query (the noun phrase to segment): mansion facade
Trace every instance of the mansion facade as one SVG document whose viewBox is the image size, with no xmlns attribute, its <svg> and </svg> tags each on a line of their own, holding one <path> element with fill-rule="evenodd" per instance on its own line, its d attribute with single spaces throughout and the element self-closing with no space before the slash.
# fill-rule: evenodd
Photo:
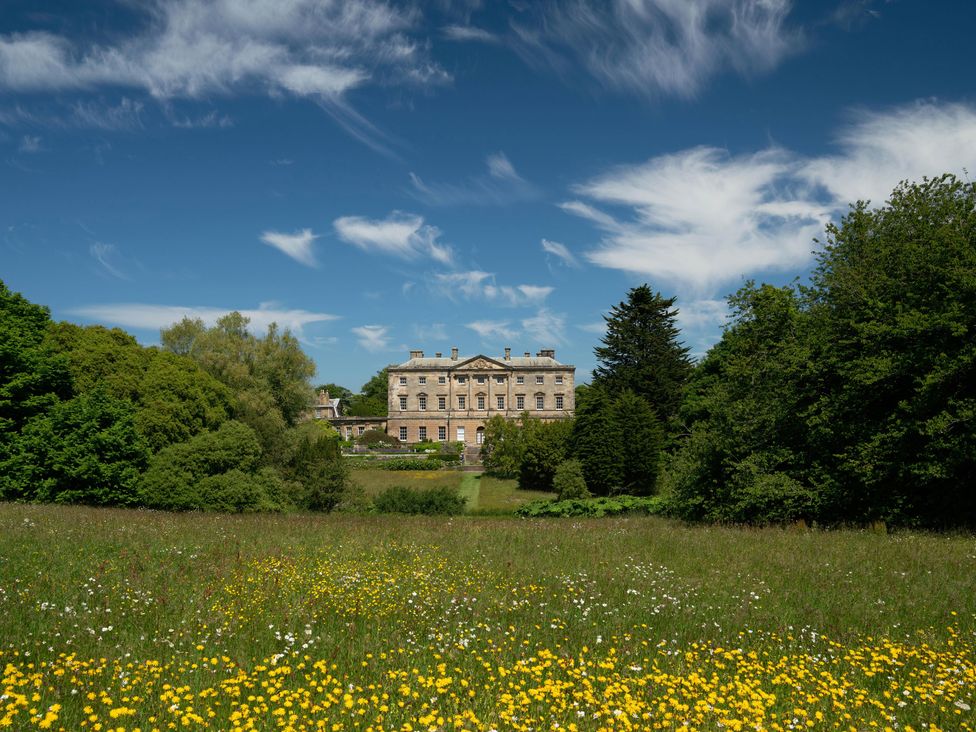
<svg viewBox="0 0 976 732">
<path fill-rule="evenodd" d="M 481 355 L 461 358 L 454 347 L 449 358 L 437 352 L 434 357 L 426 357 L 423 351 L 411 351 L 408 361 L 388 367 L 388 412 L 386 432 L 403 443 L 430 441 L 455 441 L 478 446 L 483 441 L 485 420 L 497 415 L 513 420 L 524 412 L 547 421 L 572 417 L 574 412 L 575 367 L 557 362 L 554 350 L 540 350 L 533 358 L 529 352 L 514 358 L 509 347 L 500 359 Z"/>
</svg>

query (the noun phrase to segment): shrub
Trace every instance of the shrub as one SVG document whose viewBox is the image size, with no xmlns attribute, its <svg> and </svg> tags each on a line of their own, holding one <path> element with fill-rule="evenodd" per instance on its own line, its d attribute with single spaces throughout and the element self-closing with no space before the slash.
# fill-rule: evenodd
<svg viewBox="0 0 976 732">
<path fill-rule="evenodd" d="M 591 496 L 583 475 L 581 463 L 577 460 L 567 460 L 560 464 L 555 473 L 553 481 L 553 489 L 557 492 L 559 501 L 588 498 Z"/>
<path fill-rule="evenodd" d="M 666 503 L 660 496 L 642 497 L 619 495 L 621 496 L 583 499 L 548 501 L 538 501 L 525 504 L 516 510 L 516 515 L 522 517 L 596 517 L 626 515 L 652 515 L 662 513 Z"/>
<path fill-rule="evenodd" d="M 441 468 L 443 464 L 440 460 L 430 460 L 429 457 L 426 459 L 408 458 L 395 458 L 387 460 L 379 461 L 379 468 L 393 471 L 408 470 L 437 470 Z"/>
<path fill-rule="evenodd" d="M 460 464 L 460 455 L 452 452 L 440 452 L 438 453 L 433 453 L 428 455 L 426 459 L 428 461 L 436 461 L 446 465 L 455 464 Z"/>
<path fill-rule="evenodd" d="M 371 429 L 366 431 L 357 438 L 357 442 L 364 446 L 372 448 L 386 446 L 396 446 L 400 444 L 397 439 L 387 434 L 385 431 L 377 429 Z"/>
<path fill-rule="evenodd" d="M 435 487 L 419 490 L 413 490 L 400 486 L 394 486 L 385 490 L 374 499 L 374 505 L 377 511 L 384 513 L 390 513 L 430 515 L 457 515 L 464 512 L 466 501 L 456 490 L 448 487 Z"/>
<path fill-rule="evenodd" d="M 441 448 L 440 443 L 429 440 L 428 440 L 414 444 L 411 448 L 413 452 L 421 453 L 430 452 L 439 452 Z"/>
</svg>

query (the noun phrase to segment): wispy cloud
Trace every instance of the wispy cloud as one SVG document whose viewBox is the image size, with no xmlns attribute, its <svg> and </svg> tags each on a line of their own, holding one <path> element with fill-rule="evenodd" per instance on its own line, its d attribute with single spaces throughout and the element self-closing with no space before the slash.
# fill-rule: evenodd
<svg viewBox="0 0 976 732">
<path fill-rule="evenodd" d="M 443 264 L 450 264 L 453 258 L 453 253 L 450 247 L 438 242 L 441 233 L 437 227 L 425 224 L 421 216 L 394 211 L 386 219 L 370 219 L 365 217 L 351 216 L 340 217 L 333 222 L 334 228 L 339 238 L 365 251 L 375 251 L 409 259 L 425 256 L 429 257 Z"/>
<path fill-rule="evenodd" d="M 279 250 L 296 261 L 308 267 L 318 267 L 313 249 L 313 243 L 318 237 L 309 229 L 304 229 L 292 234 L 270 231 L 263 232 L 260 238 L 262 242 Z"/>
<path fill-rule="evenodd" d="M 413 332 L 420 342 L 427 342 L 446 341 L 448 337 L 445 324 L 441 323 L 432 323 L 428 324 L 414 324 L 413 328 Z"/>
<path fill-rule="evenodd" d="M 561 243 L 543 238 L 541 244 L 543 251 L 554 256 L 563 264 L 575 268 L 579 268 L 580 266 L 578 261 L 565 245 Z"/>
<path fill-rule="evenodd" d="M 852 201 L 864 198 L 881 204 L 898 182 L 976 167 L 976 108 L 960 104 L 942 105 L 926 102 L 883 113 L 862 114 L 838 136 L 841 150 L 837 155 L 808 158 L 777 147 L 737 156 L 715 148 L 700 147 L 657 157 L 640 164 L 617 167 L 573 189 L 588 201 L 576 200 L 562 204 L 563 210 L 591 221 L 604 234 L 599 245 L 584 254 L 594 264 L 666 281 L 689 289 L 697 297 L 706 297 L 716 286 L 755 272 L 796 269 L 810 261 L 815 236 Z"/>
<path fill-rule="evenodd" d="M 351 89 L 370 83 L 390 82 L 426 87 L 447 82 L 451 77 L 431 59 L 427 45 L 410 37 L 419 25 L 419 11 L 378 0 L 348 0 L 324 3 L 314 0 L 215 2 L 208 0 L 153 0 L 138 6 L 145 14 L 141 32 L 111 44 L 84 44 L 68 37 L 37 31 L 0 35 L 0 89 L 25 92 L 136 88 L 160 100 L 251 93 L 308 98 L 320 103 L 344 126 L 348 125 L 367 140 L 374 137 L 368 128 L 357 125 L 342 97 Z"/>
<path fill-rule="evenodd" d="M 516 339 L 518 335 L 518 331 L 510 326 L 510 321 L 479 320 L 466 324 L 465 327 L 474 331 L 484 340 L 506 340 L 510 341 Z"/>
<path fill-rule="evenodd" d="M 512 285 L 497 285 L 494 274 L 476 270 L 462 272 L 439 273 L 434 276 L 436 287 L 441 293 L 452 299 L 480 299 L 511 307 L 535 305 L 542 303 L 554 289 L 553 287 L 527 284 Z"/>
<path fill-rule="evenodd" d="M 98 322 L 140 329 L 162 329 L 185 318 L 198 318 L 211 325 L 228 313 L 236 310 L 250 320 L 249 328 L 254 332 L 263 333 L 272 322 L 300 336 L 304 327 L 313 324 L 337 320 L 339 315 L 295 309 L 285 309 L 273 303 L 261 303 L 257 309 L 248 309 L 220 307 L 167 305 L 136 303 L 90 305 L 69 309 L 69 313 Z"/>
<path fill-rule="evenodd" d="M 687 302 L 681 302 L 677 304 L 678 313 L 676 319 L 680 330 L 684 332 L 704 329 L 712 332 L 716 331 L 714 326 L 724 324 L 728 318 L 729 312 L 726 300 L 706 298 Z"/>
<path fill-rule="evenodd" d="M 565 331 L 566 327 L 566 314 L 555 313 L 543 307 L 533 316 L 523 319 L 521 323 L 524 333 L 538 343 L 550 345 L 562 344 L 566 343 Z"/>
<path fill-rule="evenodd" d="M 377 352 L 390 350 L 389 327 L 381 325 L 363 325 L 351 329 L 351 332 L 357 337 L 357 341 L 361 347 L 371 352 Z"/>
<path fill-rule="evenodd" d="M 601 336 L 605 334 L 607 325 L 605 321 L 588 323 L 577 325 L 577 328 L 585 332 L 601 335 Z"/>
<path fill-rule="evenodd" d="M 118 279 L 128 280 L 129 276 L 123 271 L 118 263 L 118 250 L 115 245 L 99 242 L 94 242 L 89 247 L 89 253 L 96 261 L 100 267 L 100 271 Z"/>
<path fill-rule="evenodd" d="M 426 182 L 417 173 L 410 172 L 411 194 L 420 200 L 430 205 L 440 206 L 461 205 L 506 205 L 520 201 L 533 200 L 540 196 L 539 189 L 520 175 L 503 151 L 487 156 L 485 162 L 486 170 L 484 174 L 471 176 L 460 183 Z"/>
<path fill-rule="evenodd" d="M 467 25 L 448 25 L 441 28 L 442 35 L 448 40 L 460 42 L 468 42 L 472 41 L 486 43 L 498 43 L 502 41 L 498 36 L 484 29 L 475 26 Z"/>
<path fill-rule="evenodd" d="M 36 153 L 42 150 L 41 141 L 41 137 L 32 135 L 24 135 L 18 147 L 18 152 L 29 154 Z"/>
<path fill-rule="evenodd" d="M 570 2 L 537 6 L 531 22 L 513 21 L 512 47 L 529 65 L 548 67 L 568 78 L 581 66 L 598 84 L 646 97 L 665 95 L 692 97 L 713 77 L 729 68 L 747 76 L 773 68 L 784 58 L 803 47 L 802 36 L 786 22 L 792 5 L 791 0 L 575 0 Z"/>
<path fill-rule="evenodd" d="M 144 109 L 144 103 L 126 98 L 122 98 L 117 104 L 106 104 L 102 102 L 86 101 L 73 104 L 69 115 L 60 121 L 62 126 L 73 126 L 107 130 L 132 130 L 144 127 L 141 116 Z"/>
</svg>

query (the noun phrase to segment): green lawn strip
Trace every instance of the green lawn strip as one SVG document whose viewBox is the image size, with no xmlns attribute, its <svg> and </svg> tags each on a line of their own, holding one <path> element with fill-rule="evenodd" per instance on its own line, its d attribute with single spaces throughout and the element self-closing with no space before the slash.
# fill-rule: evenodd
<svg viewBox="0 0 976 732">
<path fill-rule="evenodd" d="M 458 489 L 460 494 L 467 502 L 467 512 L 476 511 L 479 507 L 480 481 L 483 474 L 473 472 L 464 472 Z"/>
</svg>

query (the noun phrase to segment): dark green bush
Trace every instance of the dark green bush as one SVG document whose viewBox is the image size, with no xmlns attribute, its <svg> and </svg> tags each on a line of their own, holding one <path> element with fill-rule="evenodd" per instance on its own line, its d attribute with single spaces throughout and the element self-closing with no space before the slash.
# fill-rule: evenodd
<svg viewBox="0 0 976 732">
<path fill-rule="evenodd" d="M 557 492 L 559 501 L 590 498 L 591 494 L 587 488 L 580 461 L 576 460 L 567 460 L 560 464 L 556 470 L 553 482 L 553 489 Z"/>
<path fill-rule="evenodd" d="M 372 448 L 386 446 L 397 446 L 400 444 L 397 439 L 387 434 L 385 431 L 377 429 L 371 429 L 366 431 L 356 439 L 357 443 Z"/>
<path fill-rule="evenodd" d="M 523 517 L 593 517 L 614 516 L 630 514 L 643 515 L 650 515 L 662 513 L 665 506 L 664 499 L 658 496 L 644 497 L 621 495 L 620 496 L 585 499 L 546 501 L 537 501 L 523 505 L 516 510 L 516 515 Z"/>
<path fill-rule="evenodd" d="M 374 507 L 381 513 L 419 514 L 420 515 L 457 515 L 464 512 L 466 501 L 456 490 L 448 487 L 435 487 L 418 490 L 414 490 L 399 486 L 395 486 L 385 490 L 374 499 Z"/>
<path fill-rule="evenodd" d="M 455 464 L 460 464 L 460 455 L 452 452 L 440 452 L 438 453 L 429 454 L 426 459 L 428 461 L 436 461 L 446 465 Z"/>
</svg>

